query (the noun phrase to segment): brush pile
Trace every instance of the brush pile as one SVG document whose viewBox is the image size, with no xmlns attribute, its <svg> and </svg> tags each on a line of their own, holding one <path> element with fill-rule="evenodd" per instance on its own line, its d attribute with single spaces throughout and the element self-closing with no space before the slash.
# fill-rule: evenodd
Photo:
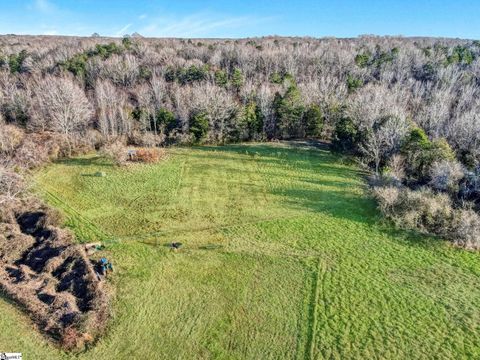
<svg viewBox="0 0 480 360">
<path fill-rule="evenodd" d="M 72 233 L 58 227 L 60 216 L 51 209 L 39 203 L 27 203 L 24 199 L 0 210 L 0 289 L 27 311 L 39 329 L 57 342 L 64 348 L 70 350 L 83 348 L 104 331 L 109 313 L 109 292 L 105 283 L 97 278 L 93 265 L 87 257 L 85 250 L 82 246 L 74 244 Z"/>
</svg>

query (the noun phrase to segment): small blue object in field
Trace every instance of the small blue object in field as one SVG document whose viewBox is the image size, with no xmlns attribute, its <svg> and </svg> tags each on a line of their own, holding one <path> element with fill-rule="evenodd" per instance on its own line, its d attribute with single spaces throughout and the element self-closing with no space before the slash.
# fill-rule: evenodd
<svg viewBox="0 0 480 360">
<path fill-rule="evenodd" d="M 100 172 L 96 172 L 94 175 L 97 177 L 105 177 L 106 175 L 106 173 L 104 172 L 98 171 Z"/>
<path fill-rule="evenodd" d="M 109 262 L 107 258 L 103 257 L 102 257 L 99 262 L 100 267 L 101 269 L 101 273 L 104 275 L 106 275 L 108 270 L 113 271 L 113 265 Z"/>
</svg>

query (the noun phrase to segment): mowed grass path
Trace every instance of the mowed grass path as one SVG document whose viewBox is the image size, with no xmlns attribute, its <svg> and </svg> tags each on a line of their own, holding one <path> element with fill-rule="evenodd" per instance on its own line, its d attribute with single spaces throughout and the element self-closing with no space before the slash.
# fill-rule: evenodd
<svg viewBox="0 0 480 360">
<path fill-rule="evenodd" d="M 107 256 L 113 260 L 117 270 L 112 280 L 116 292 L 112 318 L 106 335 L 94 347 L 74 358 L 85 359 L 318 359 L 326 358 L 445 359 L 480 358 L 480 260 L 478 254 L 455 249 L 440 240 L 400 231 L 381 224 L 374 203 L 365 193 L 361 176 L 354 166 L 342 164 L 337 157 L 324 150 L 293 144 L 252 144 L 223 147 L 173 148 L 167 161 L 156 165 L 133 165 L 121 169 L 94 155 L 57 163 L 37 174 L 38 188 L 49 202 L 66 212 L 67 222 L 81 242 L 99 239 L 108 242 Z M 60 352 L 33 330 L 27 317 L 5 300 L 0 300 L 0 351 L 22 351 L 26 359 L 50 359 L 75 357 Z M 165 243 L 181 241 L 185 247 L 178 253 L 171 252 Z M 108 175 L 103 178 L 91 176 L 98 170 Z"/>
</svg>

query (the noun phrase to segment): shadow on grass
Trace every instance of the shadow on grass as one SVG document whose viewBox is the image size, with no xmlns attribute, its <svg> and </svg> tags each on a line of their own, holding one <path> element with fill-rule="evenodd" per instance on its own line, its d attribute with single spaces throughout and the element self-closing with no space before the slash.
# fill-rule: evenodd
<svg viewBox="0 0 480 360">
<path fill-rule="evenodd" d="M 84 173 L 79 176 L 86 177 L 90 177 L 101 178 L 106 176 L 101 176 L 94 173 Z"/>
<path fill-rule="evenodd" d="M 97 156 L 70 158 L 57 160 L 55 163 L 64 165 L 69 166 L 94 166 L 113 167 L 113 164 L 107 159 L 99 155 L 95 155 Z"/>
<path fill-rule="evenodd" d="M 272 165 L 288 164 L 288 161 L 293 161 L 300 174 L 296 180 L 312 185 L 334 187 L 336 190 L 314 189 L 309 189 L 294 187 L 280 187 L 270 190 L 271 193 L 280 197 L 280 201 L 289 207 L 320 213 L 324 213 L 334 217 L 362 223 L 370 227 L 374 227 L 389 238 L 403 245 L 417 247 L 428 250 L 445 249 L 445 240 L 437 237 L 424 234 L 414 230 L 406 230 L 395 228 L 393 224 L 383 219 L 376 206 L 375 202 L 368 195 L 348 192 L 349 182 L 356 179 L 361 179 L 367 173 L 338 163 L 338 157 L 330 152 L 327 144 L 314 144 L 304 141 L 294 141 L 292 142 L 281 142 L 278 146 L 270 144 L 240 144 L 220 146 L 199 146 L 194 149 L 207 152 L 204 159 L 213 157 L 222 160 L 232 160 L 231 157 L 220 155 L 231 153 L 245 156 L 247 160 L 257 161 L 259 164 Z M 340 181 L 321 179 L 317 176 L 319 172 L 341 179 L 350 180 L 346 183 Z M 228 171 L 238 171 L 239 169 L 226 167 Z M 292 176 L 288 176 L 283 183 L 288 183 Z M 201 159 L 203 156 L 196 154 L 190 155 Z M 282 176 L 277 173 L 272 176 Z M 312 164 L 313 159 L 316 163 Z"/>
<path fill-rule="evenodd" d="M 317 175 L 319 171 L 324 175 L 330 175 L 338 177 L 351 179 L 366 175 L 366 173 L 356 169 L 350 164 L 346 165 L 338 161 L 339 157 L 327 150 L 312 147 L 302 148 L 297 148 L 283 144 L 283 146 L 277 146 L 269 144 L 249 144 L 245 145 L 206 146 L 194 147 L 194 149 L 205 152 L 205 155 L 192 153 L 187 156 L 200 159 L 233 160 L 227 154 L 234 154 L 243 156 L 243 161 L 249 161 L 256 162 L 261 167 L 277 166 L 281 165 L 288 166 Z"/>
</svg>

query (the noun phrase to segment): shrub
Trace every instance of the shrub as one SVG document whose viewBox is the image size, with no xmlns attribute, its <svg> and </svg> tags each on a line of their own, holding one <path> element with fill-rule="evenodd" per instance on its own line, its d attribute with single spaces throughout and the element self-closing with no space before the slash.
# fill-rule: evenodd
<svg viewBox="0 0 480 360">
<path fill-rule="evenodd" d="M 42 133 L 34 133 L 24 137 L 22 142 L 15 150 L 12 155 L 11 160 L 13 164 L 22 168 L 32 169 L 59 158 L 86 153 L 93 149 L 87 138 L 78 139 L 67 135 L 50 132 L 44 132 Z"/>
<path fill-rule="evenodd" d="M 480 248 L 480 217 L 474 210 L 462 208 L 455 209 L 448 195 L 443 193 L 435 194 L 430 190 L 425 188 L 415 191 L 410 190 L 404 187 L 381 186 L 374 188 L 373 192 L 379 208 L 385 217 L 393 221 L 396 226 L 406 229 L 418 230 L 422 232 L 441 236 L 455 244 L 463 247 L 476 249 Z"/>
<path fill-rule="evenodd" d="M 228 77 L 226 72 L 222 70 L 216 70 L 215 73 L 214 78 L 215 76 L 215 84 L 221 87 L 225 87 L 228 83 Z"/>
<path fill-rule="evenodd" d="M 11 73 L 18 73 L 22 71 L 22 67 L 25 60 L 26 59 L 28 54 L 27 54 L 26 50 L 22 50 L 20 53 L 16 54 L 11 54 L 9 57 L 8 62 Z"/>
<path fill-rule="evenodd" d="M 2 124 L 0 120 L 0 152 L 10 154 L 20 145 L 24 138 L 24 134 L 23 130 L 15 126 Z"/>
<path fill-rule="evenodd" d="M 454 214 L 451 227 L 450 236 L 453 242 L 457 245 L 470 249 L 480 249 L 480 218 L 478 214 L 474 211 L 470 209 L 458 209 Z"/>
<path fill-rule="evenodd" d="M 102 147 L 104 143 L 104 139 L 102 135 L 98 130 L 92 129 L 88 129 L 85 133 L 85 134 L 83 138 L 86 144 L 87 144 L 92 148 L 98 150 Z"/>
<path fill-rule="evenodd" d="M 368 66 L 370 62 L 370 60 L 371 54 L 368 52 L 364 52 L 366 53 L 357 54 L 355 57 L 355 61 L 356 65 L 360 67 L 360 68 L 364 68 Z"/>
<path fill-rule="evenodd" d="M 148 131 L 148 132 L 133 131 L 128 137 L 128 144 L 139 147 L 153 147 L 161 145 L 165 140 L 165 134 L 156 134 L 153 132 Z"/>
<path fill-rule="evenodd" d="M 113 161 L 116 165 L 121 166 L 125 165 L 128 159 L 128 149 L 121 141 L 117 141 L 110 144 L 104 146 L 101 151 L 102 154 Z"/>
<path fill-rule="evenodd" d="M 21 176 L 4 168 L 0 167 L 0 205 L 4 206 L 3 205 L 13 200 L 22 194 L 26 189 L 26 185 L 24 181 Z"/>
<path fill-rule="evenodd" d="M 166 153 L 165 149 L 157 148 L 142 148 L 136 150 L 135 155 L 136 156 L 132 157 L 132 161 L 135 161 L 147 163 L 155 163 L 166 158 Z"/>
<path fill-rule="evenodd" d="M 458 190 L 459 180 L 463 178 L 464 174 L 462 165 L 458 161 L 441 160 L 433 163 L 430 170 L 430 184 L 434 189 L 442 191 L 446 191 L 455 192 Z"/>
<path fill-rule="evenodd" d="M 240 69 L 236 68 L 235 68 L 232 75 L 231 82 L 233 86 L 237 89 L 238 89 L 243 85 L 244 81 L 244 77 Z"/>
<path fill-rule="evenodd" d="M 391 178 L 392 183 L 396 184 L 397 186 L 402 184 L 402 183 L 405 178 L 405 161 L 404 157 L 398 154 L 394 154 L 389 160 L 388 165 L 384 170 L 383 175 Z"/>
<path fill-rule="evenodd" d="M 398 187 L 392 186 L 380 186 L 375 188 L 374 193 L 376 199 L 380 210 L 384 215 L 390 217 L 395 214 L 395 207 L 398 201 L 400 191 Z"/>
<path fill-rule="evenodd" d="M 364 84 L 362 80 L 353 76 L 349 74 L 347 77 L 347 88 L 349 93 L 352 93 L 359 88 Z"/>
<path fill-rule="evenodd" d="M 16 150 L 13 156 L 12 160 L 14 164 L 23 168 L 32 169 L 40 166 L 50 161 L 50 157 L 48 145 L 44 143 L 37 143 L 34 137 L 28 136 Z"/>
</svg>

